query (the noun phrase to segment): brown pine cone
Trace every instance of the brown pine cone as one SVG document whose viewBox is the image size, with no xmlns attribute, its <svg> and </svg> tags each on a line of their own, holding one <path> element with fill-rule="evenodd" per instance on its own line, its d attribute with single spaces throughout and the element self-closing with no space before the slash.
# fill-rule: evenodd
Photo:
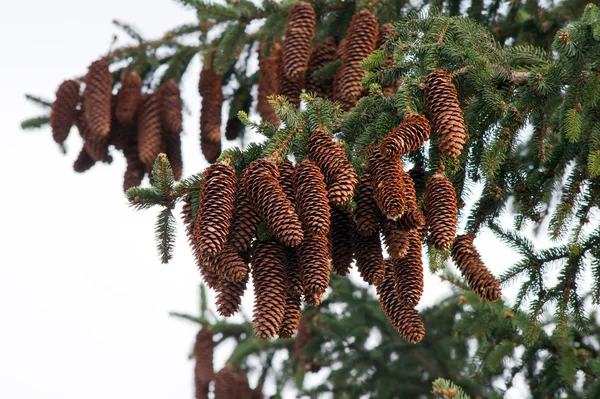
<svg viewBox="0 0 600 399">
<path fill-rule="evenodd" d="M 122 125 L 129 126 L 135 124 L 136 116 L 141 102 L 142 94 L 141 96 L 142 81 L 140 76 L 135 72 L 123 72 L 121 79 L 121 86 L 117 94 L 116 99 L 115 117 Z"/>
<path fill-rule="evenodd" d="M 397 220 L 406 210 L 404 181 L 402 177 L 404 172 L 402 163 L 398 160 L 390 160 L 384 157 L 377 148 L 369 158 L 369 171 L 371 179 L 371 184 L 373 188 L 373 195 L 379 207 L 384 215 L 393 220 Z"/>
<path fill-rule="evenodd" d="M 213 361 L 213 357 L 215 346 L 212 333 L 210 329 L 204 326 L 197 334 L 193 352 L 195 360 L 195 399 L 207 399 L 208 397 L 209 384 L 214 379 Z"/>
<path fill-rule="evenodd" d="M 398 259 L 403 258 L 407 253 L 409 246 L 409 236 L 410 232 L 406 229 L 402 228 L 399 223 L 391 220 L 384 217 L 382 223 L 382 231 L 388 254 L 391 258 Z"/>
<path fill-rule="evenodd" d="M 396 159 L 402 156 L 418 149 L 428 140 L 430 133 L 430 128 L 427 120 L 424 116 L 417 114 L 411 113 L 406 116 L 404 120 L 399 126 L 394 129 L 385 137 L 380 146 L 381 151 L 384 156 L 390 159 Z"/>
<path fill-rule="evenodd" d="M 318 79 L 313 76 L 314 72 L 324 67 L 336 59 L 337 46 L 336 46 L 334 37 L 328 37 L 313 50 L 310 57 L 307 70 L 306 89 L 307 93 L 315 93 L 317 96 L 331 100 L 333 99 L 333 78 L 323 79 Z"/>
<path fill-rule="evenodd" d="M 417 209 L 418 204 L 417 203 L 417 196 L 414 182 L 411 177 L 409 173 L 408 173 L 403 170 L 402 173 L 402 178 L 404 185 L 405 203 L 407 210 L 412 209 Z"/>
<path fill-rule="evenodd" d="M 332 268 L 335 273 L 340 276 L 346 276 L 349 272 L 352 265 L 353 257 L 352 235 L 355 228 L 351 214 L 346 210 L 342 208 L 332 208 L 330 219 L 331 221 L 329 238 L 332 262 Z"/>
<path fill-rule="evenodd" d="M 325 235 L 329 233 L 330 217 L 330 210 L 324 178 L 320 170 L 313 161 L 305 160 L 297 165 L 294 175 L 294 184 L 296 191 L 296 207 L 306 233 L 312 235 Z"/>
<path fill-rule="evenodd" d="M 301 317 L 298 328 L 298 333 L 295 340 L 295 354 L 302 364 L 306 365 L 309 361 L 308 357 L 305 352 L 306 346 L 310 344 L 314 337 L 310 327 L 310 321 L 307 317 L 307 312 Z"/>
<path fill-rule="evenodd" d="M 417 306 L 423 293 L 424 285 L 424 274 L 422 256 L 422 246 L 420 238 L 416 232 L 409 233 L 409 244 L 407 253 L 403 258 L 394 260 L 394 267 L 393 271 L 396 291 L 399 299 L 405 306 L 413 308 Z"/>
<path fill-rule="evenodd" d="M 165 147 L 165 153 L 171 165 L 173 171 L 173 175 L 175 180 L 179 180 L 182 178 L 183 168 L 183 164 L 181 146 L 181 137 L 179 133 L 178 134 L 174 134 L 164 137 Z"/>
<path fill-rule="evenodd" d="M 236 399 L 253 399 L 254 390 L 250 388 L 248 381 L 247 373 L 237 369 L 236 374 L 237 379 L 236 386 Z"/>
<path fill-rule="evenodd" d="M 123 151 L 126 159 L 127 165 L 126 170 L 124 175 L 123 188 L 126 192 L 129 188 L 141 185 L 143 179 L 145 174 L 145 169 L 143 164 L 139 158 L 139 156 L 136 145 L 133 151 L 128 149 Z"/>
<path fill-rule="evenodd" d="M 278 334 L 280 338 L 286 339 L 291 338 L 295 334 L 298 329 L 299 324 L 301 316 L 301 296 L 297 294 L 293 294 L 288 291 L 286 299 L 284 317 L 280 328 Z"/>
<path fill-rule="evenodd" d="M 71 128 L 76 121 L 78 116 L 77 106 L 79 99 L 79 83 L 73 80 L 66 80 L 57 89 L 55 100 L 52 105 L 50 117 L 50 124 L 52 131 L 53 138 L 58 144 L 62 144 L 67 138 Z"/>
<path fill-rule="evenodd" d="M 166 135 L 180 135 L 182 128 L 182 113 L 183 103 L 181 97 L 179 86 L 175 80 L 169 80 L 161 85 L 159 89 L 159 96 L 161 104 L 161 119 L 163 131 Z"/>
<path fill-rule="evenodd" d="M 146 172 L 151 174 L 155 160 L 160 153 L 164 151 L 163 146 L 163 142 L 161 133 L 160 112 L 160 104 L 156 94 L 147 94 L 142 97 L 142 101 L 138 119 L 138 137 L 139 157 L 144 165 Z"/>
<path fill-rule="evenodd" d="M 268 97 L 273 96 L 278 94 L 278 85 L 279 81 L 278 74 L 278 63 L 280 58 L 281 46 L 275 42 L 272 46 L 270 56 L 262 56 L 262 42 L 259 51 L 259 75 L 257 101 L 257 109 L 261 118 L 276 126 L 279 126 L 279 119 L 276 114 L 273 107 L 268 101 Z"/>
<path fill-rule="evenodd" d="M 84 147 L 91 158 L 97 161 L 108 163 L 112 163 L 112 157 L 108 154 L 109 138 L 108 136 L 102 136 L 94 135 L 87 121 L 84 117 L 84 113 L 81 112 L 76 123 L 78 129 L 81 137 L 84 139 Z"/>
<path fill-rule="evenodd" d="M 355 232 L 353 235 L 353 246 L 357 269 L 362 279 L 369 284 L 378 285 L 384 277 L 385 267 L 385 263 L 383 257 L 379 233 L 369 236 L 364 236 Z"/>
<path fill-rule="evenodd" d="M 271 339 L 279 332 L 283 319 L 285 307 L 286 293 L 285 270 L 285 254 L 282 247 L 274 240 L 263 242 L 255 242 L 253 250 L 251 264 L 255 298 L 254 303 L 253 321 L 255 334 L 261 339 Z"/>
<path fill-rule="evenodd" d="M 233 213 L 228 240 L 236 249 L 240 253 L 244 253 L 249 251 L 251 242 L 255 235 L 260 221 L 260 216 L 252 204 L 247 191 L 246 182 L 249 170 L 247 167 L 242 173 L 238 186 L 238 191 Z"/>
<path fill-rule="evenodd" d="M 298 251 L 299 266 L 303 284 L 306 304 L 315 306 L 319 305 L 329 285 L 330 273 L 329 245 L 327 236 L 321 236 L 313 235 L 306 233 Z"/>
<path fill-rule="evenodd" d="M 316 164 L 324 175 L 328 188 L 328 195 L 330 203 L 334 206 L 340 206 L 347 202 L 354 193 L 355 187 L 358 181 L 357 176 L 341 145 L 335 142 L 330 134 L 325 130 L 319 128 L 311 135 L 306 144 L 309 156 Z"/>
<path fill-rule="evenodd" d="M 201 145 L 203 154 L 209 163 L 215 163 L 221 152 L 221 114 L 223 101 L 222 86 L 223 77 L 211 68 L 206 68 L 201 71 L 199 85 L 199 92 L 202 99 L 202 107 L 200 121 L 201 137 Z"/>
<path fill-rule="evenodd" d="M 248 265 L 238 253 L 234 246 L 227 242 L 217 256 L 211 260 L 210 265 L 218 276 L 219 276 L 221 281 L 235 282 L 239 282 L 245 279 L 248 274 Z"/>
<path fill-rule="evenodd" d="M 309 59 L 309 52 L 316 24 L 316 15 L 311 5 L 305 2 L 300 2 L 292 6 L 288 14 L 288 21 L 282 53 L 282 62 L 284 66 L 285 76 L 292 81 L 303 83 Z"/>
<path fill-rule="evenodd" d="M 83 147 L 73 165 L 74 171 L 78 173 L 82 173 L 88 170 L 95 165 L 96 161 L 92 158 L 90 156 L 86 151 L 85 147 Z"/>
<path fill-rule="evenodd" d="M 279 175 L 279 183 L 287 197 L 290 202 L 294 205 L 296 204 L 296 190 L 294 184 L 294 180 L 295 168 L 291 161 L 286 158 L 283 162 L 278 165 Z"/>
<path fill-rule="evenodd" d="M 441 151 L 444 155 L 456 159 L 461 153 L 467 136 L 467 132 L 462 110 L 461 110 L 456 89 L 452 82 L 451 78 L 444 70 L 435 70 L 427 76 L 425 84 L 425 98 L 430 114 L 433 128 L 438 135 L 437 140 Z"/>
<path fill-rule="evenodd" d="M 193 240 L 199 251 L 198 255 L 202 258 L 209 258 L 217 256 L 224 246 L 228 234 L 232 216 L 236 187 L 236 178 L 235 171 L 231 166 L 221 163 L 210 165 L 204 172 L 204 180 L 201 195 L 201 210 L 198 215 L 198 221 L 194 228 Z"/>
<path fill-rule="evenodd" d="M 300 104 L 300 96 L 302 92 L 302 87 L 301 83 L 291 80 L 285 75 L 285 70 L 280 51 L 280 56 L 277 65 L 278 65 L 277 76 L 278 82 L 277 84 L 278 90 L 277 94 L 285 97 L 288 102 L 292 104 L 298 109 Z"/>
<path fill-rule="evenodd" d="M 238 377 L 237 372 L 233 369 L 231 365 L 227 364 L 215 375 L 214 396 L 215 399 L 237 399 L 237 395 L 239 387 L 238 384 Z"/>
<path fill-rule="evenodd" d="M 466 280 L 470 288 L 484 301 L 494 302 L 500 299 L 501 295 L 500 283 L 484 264 L 479 253 L 473 243 L 474 237 L 473 233 L 457 236 L 454 241 L 452 248 L 452 258 Z"/>
<path fill-rule="evenodd" d="M 286 273 L 287 293 L 289 294 L 302 295 L 304 291 L 298 258 L 297 250 L 293 248 L 288 248 L 284 248 L 286 255 Z"/>
<path fill-rule="evenodd" d="M 370 174 L 367 172 L 362 175 L 358 188 L 355 200 L 356 202 L 356 207 L 354 216 L 358 233 L 365 236 L 370 236 L 377 233 L 379 230 L 380 220 L 382 220 L 382 214 L 373 195 L 373 191 L 372 187 Z"/>
<path fill-rule="evenodd" d="M 419 230 L 423 229 L 426 223 L 424 215 L 418 205 L 416 192 L 414 182 L 408 173 L 403 171 L 402 179 L 403 177 L 405 198 L 406 210 L 402 216 L 398 220 L 398 226 L 405 230 L 411 230 L 415 229 Z"/>
<path fill-rule="evenodd" d="M 363 9 L 352 17 L 347 33 L 347 43 L 342 59 L 343 65 L 339 71 L 339 84 L 336 99 L 346 111 L 354 106 L 360 97 L 362 90 L 362 86 L 361 82 L 365 72 L 361 66 L 361 61 L 369 55 L 375 49 L 378 33 L 378 25 L 377 18 L 367 10 Z"/>
<path fill-rule="evenodd" d="M 247 287 L 249 279 L 247 274 L 242 280 L 235 282 L 228 281 L 224 279 L 220 279 L 216 290 L 217 294 L 215 303 L 217 312 L 220 316 L 229 317 L 237 313 L 240 308 L 242 297 Z"/>
<path fill-rule="evenodd" d="M 130 125 L 125 125 L 121 123 L 113 112 L 113 115 L 111 121 L 111 129 L 109 135 L 109 141 L 116 149 L 126 151 L 133 151 L 138 152 L 137 134 L 138 134 L 135 122 Z"/>
<path fill-rule="evenodd" d="M 249 171 L 247 182 L 248 193 L 256 210 L 264 221 L 269 229 L 279 241 L 288 246 L 293 247 L 299 245 L 303 237 L 302 227 L 295 209 L 287 198 L 278 180 L 279 174 L 277 166 L 272 160 L 263 159 L 259 159 L 252 162 L 248 167 Z"/>
<path fill-rule="evenodd" d="M 91 63 L 85 79 L 86 86 L 83 94 L 84 108 L 84 117 L 89 127 L 92 136 L 107 137 L 110 131 L 111 119 L 111 103 L 113 79 L 109 71 L 109 62 L 103 59 Z"/>
<path fill-rule="evenodd" d="M 425 329 L 422 321 L 417 311 L 413 308 L 407 307 L 400 302 L 394 284 L 392 260 L 386 261 L 385 276 L 381 283 L 376 288 L 379 301 L 390 323 L 399 334 L 403 338 L 411 343 L 417 343 L 421 341 L 425 334 Z"/>
<path fill-rule="evenodd" d="M 437 248 L 443 250 L 449 249 L 454 239 L 456 233 L 457 219 L 457 203 L 455 191 L 453 185 L 443 174 L 443 172 L 436 172 L 426 184 L 425 202 L 428 230 L 429 228 L 429 242 Z"/>
</svg>

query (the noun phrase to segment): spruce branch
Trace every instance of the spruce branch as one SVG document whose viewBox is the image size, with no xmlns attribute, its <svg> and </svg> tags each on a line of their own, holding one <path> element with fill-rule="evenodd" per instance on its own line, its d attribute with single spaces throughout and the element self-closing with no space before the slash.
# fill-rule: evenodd
<svg viewBox="0 0 600 399">
<path fill-rule="evenodd" d="M 172 209 L 166 208 L 159 213 L 155 226 L 155 237 L 156 239 L 158 252 L 162 263 L 165 264 L 171 260 L 175 242 L 176 226 L 176 222 L 171 210 Z"/>
</svg>

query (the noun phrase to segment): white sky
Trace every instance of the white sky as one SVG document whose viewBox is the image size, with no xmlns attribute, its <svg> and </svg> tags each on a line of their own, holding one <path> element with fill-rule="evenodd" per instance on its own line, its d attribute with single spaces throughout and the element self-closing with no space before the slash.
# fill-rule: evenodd
<svg viewBox="0 0 600 399">
<path fill-rule="evenodd" d="M 22 132 L 19 125 L 22 120 L 40 113 L 38 108 L 24 100 L 24 93 L 34 93 L 51 99 L 61 80 L 83 75 L 89 63 L 107 51 L 113 35 L 119 31 L 110 22 L 115 18 L 133 24 L 148 38 L 157 38 L 174 25 L 194 21 L 195 15 L 172 1 L 115 0 L 95 1 L 57 0 L 52 1 L 32 0 L 0 4 L 0 46 L 2 61 L 0 77 L 0 134 L 7 139 L 0 148 L 8 182 L 0 190 L 0 207 L 4 212 L 0 236 L 0 398 L 18 399 L 42 397 L 52 399 L 193 398 L 193 363 L 187 359 L 197 328 L 194 324 L 169 317 L 168 311 L 197 312 L 199 278 L 183 234 L 179 234 L 175 255 L 171 265 L 161 265 L 156 254 L 153 232 L 156 211 L 133 212 L 127 205 L 121 189 L 124 163 L 120 153 L 115 154 L 113 165 L 98 165 L 83 175 L 72 172 L 72 165 L 81 144 L 74 128 L 68 142 L 69 154 L 63 157 L 53 141 L 49 130 Z M 199 64 L 196 60 L 184 81 L 186 103 L 192 113 L 186 117 L 184 143 L 185 175 L 202 170 L 206 166 L 200 154 L 197 136 L 199 99 L 196 92 Z M 497 275 L 516 258 L 502 246 L 491 246 L 491 241 L 483 239 L 481 248 L 484 258 Z M 449 290 L 428 274 L 423 305 L 430 304 Z M 246 311 L 251 311 L 251 294 L 245 297 Z M 223 353 L 217 363 L 225 362 Z"/>
</svg>

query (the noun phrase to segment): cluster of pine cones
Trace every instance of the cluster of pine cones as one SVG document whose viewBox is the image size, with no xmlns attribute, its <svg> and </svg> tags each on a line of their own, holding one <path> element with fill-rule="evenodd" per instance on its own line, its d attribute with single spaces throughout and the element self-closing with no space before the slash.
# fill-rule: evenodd
<svg viewBox="0 0 600 399">
<path fill-rule="evenodd" d="M 109 62 L 104 59 L 91 63 L 84 81 L 85 88 L 80 96 L 80 83 L 76 80 L 67 80 L 59 86 L 51 112 L 50 123 L 54 140 L 62 145 L 67 138 L 72 126 L 76 125 L 85 144 L 74 164 L 74 171 L 83 172 L 89 169 L 97 162 L 113 162 L 109 152 L 110 146 L 122 151 L 127 161 L 127 166 L 124 178 L 124 190 L 140 185 L 146 173 L 151 173 L 154 161 L 159 153 L 166 153 L 171 162 L 176 180 L 180 179 L 182 172 L 181 142 L 182 118 L 182 103 L 179 86 L 174 80 L 166 81 L 156 92 L 142 93 L 142 80 L 136 72 L 124 72 L 121 78 L 120 87 L 116 95 L 113 95 L 113 78 L 109 70 Z"/>
<path fill-rule="evenodd" d="M 354 262 L 363 281 L 375 286 L 383 309 L 394 328 L 409 342 L 418 343 L 424 336 L 424 326 L 415 308 L 423 293 L 422 241 L 426 236 L 429 244 L 441 250 L 451 250 L 452 258 L 471 287 L 483 300 L 494 301 L 500 298 L 500 284 L 484 265 L 473 244 L 473 234 L 456 236 L 457 216 L 457 200 L 453 185 L 445 176 L 443 166 L 431 175 L 425 186 L 423 198 L 419 201 L 414 183 L 424 177 L 424 171 L 416 168 L 406 173 L 400 157 L 421 147 L 430 136 L 430 123 L 424 116 L 407 112 L 402 123 L 390 132 L 368 157 L 368 169 L 359 179 L 341 147 L 324 128 L 316 129 L 306 142 L 307 158 L 294 166 L 291 161 L 268 158 L 254 160 L 238 178 L 233 168 L 224 162 L 213 164 L 203 173 L 203 182 L 195 201 L 190 194 L 185 201 L 183 216 L 198 266 L 206 284 L 217 291 L 217 311 L 225 317 L 236 313 L 251 273 L 254 287 L 255 299 L 253 320 L 255 333 L 261 338 L 290 337 L 297 331 L 300 319 L 302 298 L 307 305 L 320 305 L 328 286 L 331 269 L 340 276 L 347 275 Z M 452 159 L 458 156 L 466 138 L 465 126 L 456 91 L 449 76 L 443 71 L 437 69 L 426 78 L 425 97 L 432 123 L 441 152 Z M 258 234 L 262 222 L 269 237 Z M 388 259 L 384 259 L 381 236 L 387 250 Z M 349 211 L 350 198 L 354 198 L 355 210 Z"/>
</svg>

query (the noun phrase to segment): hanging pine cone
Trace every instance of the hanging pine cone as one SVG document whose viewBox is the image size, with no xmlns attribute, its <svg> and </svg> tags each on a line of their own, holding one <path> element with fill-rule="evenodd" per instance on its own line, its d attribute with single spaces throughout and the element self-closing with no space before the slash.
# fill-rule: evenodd
<svg viewBox="0 0 600 399">
<path fill-rule="evenodd" d="M 470 288 L 484 301 L 494 302 L 500 299 L 501 293 L 500 283 L 484 264 L 479 253 L 473 243 L 474 237 L 473 233 L 469 233 L 455 238 L 452 248 L 452 258 L 466 280 Z"/>
<path fill-rule="evenodd" d="M 455 191 L 453 185 L 443 174 L 443 172 L 438 172 L 431 177 L 426 186 L 425 201 L 428 229 L 429 227 L 429 242 L 437 248 L 443 250 L 449 249 L 456 233 L 457 219 L 457 204 Z"/>
<path fill-rule="evenodd" d="M 277 166 L 273 161 L 265 159 L 259 159 L 252 162 L 249 166 L 249 172 L 247 182 L 247 187 L 253 204 L 270 230 L 280 242 L 288 246 L 293 247 L 299 245 L 303 238 L 302 227 L 297 214 L 295 210 L 283 191 L 278 180 L 279 174 Z"/>
<path fill-rule="evenodd" d="M 409 246 L 409 231 L 399 226 L 399 223 L 384 217 L 382 224 L 382 231 L 388 254 L 391 258 L 398 259 L 403 258 L 407 253 Z"/>
<path fill-rule="evenodd" d="M 111 122 L 111 109 L 112 85 L 113 81 L 112 76 L 109 71 L 109 62 L 103 59 L 91 63 L 85 79 L 86 86 L 83 95 L 85 119 L 90 129 L 91 135 L 105 137 L 109 134 Z"/>
<path fill-rule="evenodd" d="M 257 109 L 261 118 L 276 126 L 279 126 L 279 119 L 276 114 L 273 107 L 268 101 L 268 97 L 277 95 L 279 89 L 278 86 L 279 81 L 278 76 L 278 62 L 280 58 L 281 46 L 275 42 L 271 47 L 271 52 L 269 56 L 262 56 L 262 42 L 259 51 L 259 75 L 257 101 Z"/>
<path fill-rule="evenodd" d="M 417 197 L 414 182 L 408 173 L 403 171 L 402 177 L 404 185 L 404 187 L 406 210 L 402 216 L 398 219 L 398 226 L 407 231 L 416 229 L 419 230 L 423 229 L 426 223 L 425 218 L 417 203 Z"/>
<path fill-rule="evenodd" d="M 305 77 L 307 67 L 309 58 L 309 52 L 316 24 L 316 15 L 311 5 L 304 2 L 300 2 L 292 6 L 288 14 L 288 21 L 282 53 L 282 61 L 285 71 L 285 76 L 289 79 L 296 82 L 303 82 Z"/>
<path fill-rule="evenodd" d="M 139 157 L 146 169 L 146 172 L 151 174 L 155 160 L 159 153 L 163 152 L 163 142 L 161 134 L 160 111 L 160 106 L 158 98 L 156 94 L 147 94 L 142 97 L 141 109 L 139 113 L 138 124 L 138 137 Z"/>
<path fill-rule="evenodd" d="M 285 270 L 285 255 L 281 246 L 274 240 L 263 242 L 256 242 L 253 250 L 251 264 L 254 289 L 255 296 L 253 318 L 254 330 L 257 336 L 262 339 L 271 339 L 279 332 L 283 319 L 285 307 L 286 293 Z"/>
<path fill-rule="evenodd" d="M 96 161 L 90 157 L 85 148 L 83 147 L 73 165 L 74 171 L 78 173 L 82 173 L 88 170 L 95 165 Z"/>
<path fill-rule="evenodd" d="M 217 159 L 221 152 L 221 114 L 223 101 L 222 86 L 223 77 L 211 68 L 206 68 L 201 71 L 199 85 L 199 92 L 202 99 L 202 107 L 200 121 L 200 125 L 201 133 L 200 133 L 202 152 L 208 162 L 213 164 Z"/>
<path fill-rule="evenodd" d="M 217 313 L 221 316 L 226 317 L 230 317 L 237 313 L 240 308 L 242 297 L 247 287 L 249 279 L 247 274 L 242 280 L 236 282 L 228 281 L 224 279 L 220 279 L 217 287 L 216 306 Z"/>
<path fill-rule="evenodd" d="M 433 127 L 438 135 L 437 140 L 443 154 L 452 158 L 456 158 L 461 154 L 467 135 L 462 110 L 461 110 L 456 89 L 452 82 L 451 78 L 444 70 L 437 70 L 432 72 L 427 76 L 425 86 L 425 98 L 431 117 Z"/>
<path fill-rule="evenodd" d="M 385 267 L 381 246 L 380 238 L 378 233 L 370 236 L 366 236 L 356 233 L 353 236 L 353 247 L 357 270 L 364 281 L 372 285 L 378 285 L 384 277 Z"/>
<path fill-rule="evenodd" d="M 305 232 L 312 235 L 325 235 L 329 233 L 330 217 L 330 211 L 324 178 L 320 170 L 314 162 L 305 160 L 297 165 L 294 175 L 294 184 L 296 191 L 296 204 Z"/>
<path fill-rule="evenodd" d="M 193 352 L 195 360 L 195 399 L 207 399 L 208 397 L 209 384 L 214 379 L 213 361 L 213 357 L 215 346 L 212 333 L 210 329 L 203 327 L 197 334 Z"/>
<path fill-rule="evenodd" d="M 385 268 L 385 276 L 380 284 L 376 287 L 379 301 L 390 323 L 401 336 L 410 343 L 417 343 L 421 341 L 425 334 L 425 329 L 422 321 L 417 311 L 413 308 L 407 307 L 400 302 L 394 285 L 393 270 L 393 265 L 391 260 L 387 260 Z"/>
<path fill-rule="evenodd" d="M 217 256 L 212 260 L 210 265 L 218 276 L 219 276 L 221 281 L 233 282 L 234 283 L 242 281 L 248 276 L 248 265 L 233 246 L 227 242 Z"/>
<path fill-rule="evenodd" d="M 297 295 L 302 295 L 304 291 L 298 258 L 297 250 L 293 248 L 288 248 L 284 248 L 286 256 L 286 271 L 287 293 Z"/>
<path fill-rule="evenodd" d="M 123 72 L 121 79 L 121 86 L 118 93 L 117 92 L 115 114 L 116 118 L 122 125 L 129 126 L 135 123 L 135 119 L 141 102 L 141 95 L 142 81 L 140 76 L 135 72 Z"/>
<path fill-rule="evenodd" d="M 330 203 L 334 206 L 342 206 L 353 195 L 355 187 L 357 183 L 357 176 L 341 145 L 333 141 L 332 136 L 324 129 L 319 128 L 311 135 L 306 144 L 309 156 L 316 164 L 323 174 L 328 185 L 328 196 Z"/>
<path fill-rule="evenodd" d="M 399 299 L 405 306 L 413 308 L 418 304 L 423 293 L 424 285 L 424 274 L 422 256 L 422 246 L 420 238 L 416 232 L 409 233 L 409 245 L 406 255 L 400 259 L 394 260 L 394 267 L 393 271 L 396 291 Z"/>
<path fill-rule="evenodd" d="M 117 118 L 114 110 L 111 121 L 111 129 L 109 135 L 109 141 L 116 149 L 126 151 L 131 151 L 135 149 L 136 154 L 138 150 L 137 137 L 137 127 L 135 123 L 128 125 L 122 124 Z M 115 100 L 113 103 L 116 103 L 117 96 L 114 96 Z M 116 109 L 115 105 L 112 109 Z"/>
<path fill-rule="evenodd" d="M 404 212 L 406 208 L 405 203 L 404 182 L 402 178 L 403 172 L 403 165 L 398 159 L 390 160 L 384 157 L 377 148 L 369 158 L 369 171 L 371 179 L 371 184 L 373 188 L 373 195 L 379 207 L 384 215 L 393 220 L 397 220 Z"/>
<path fill-rule="evenodd" d="M 294 205 L 296 204 L 296 190 L 294 184 L 294 180 L 295 168 L 291 161 L 286 158 L 283 162 L 278 165 L 279 177 L 279 183 L 291 204 Z"/>
<path fill-rule="evenodd" d="M 234 207 L 228 240 L 236 249 L 240 253 L 248 252 L 252 240 L 256 233 L 260 221 L 260 217 L 251 202 L 247 190 L 246 182 L 249 169 L 247 168 L 242 173 L 238 186 L 238 193 Z"/>
<path fill-rule="evenodd" d="M 314 338 L 314 334 L 311 330 L 311 321 L 309 317 L 309 313 L 305 312 L 301 317 L 298 329 L 298 333 L 295 340 L 295 355 L 299 360 L 302 365 L 304 365 L 305 369 L 310 370 L 314 372 L 318 371 L 318 365 L 314 364 L 307 353 L 305 353 L 305 348 L 311 343 Z"/>
<path fill-rule="evenodd" d="M 292 337 L 298 329 L 299 324 L 301 316 L 301 296 L 297 294 L 292 294 L 288 291 L 286 299 L 284 315 L 282 323 L 278 333 L 279 338 L 287 339 Z"/>
<path fill-rule="evenodd" d="M 365 72 L 361 66 L 361 61 L 369 55 L 375 49 L 378 33 L 378 25 L 377 18 L 367 10 L 363 9 L 352 17 L 347 33 L 347 44 L 342 58 L 343 64 L 341 68 L 338 72 L 340 75 L 338 79 L 338 90 L 336 93 L 336 100 L 339 101 L 344 109 L 348 110 L 354 106 L 358 100 L 362 92 L 362 86 L 361 82 Z"/>
<path fill-rule="evenodd" d="M 109 136 L 99 136 L 93 134 L 90 126 L 84 116 L 82 111 L 79 116 L 76 124 L 80 134 L 84 141 L 84 147 L 89 156 L 96 161 L 108 163 L 112 163 L 112 157 L 108 154 Z"/>
<path fill-rule="evenodd" d="M 340 276 L 346 276 L 349 272 L 352 265 L 353 257 L 352 235 L 355 228 L 351 214 L 343 208 L 332 208 L 330 218 L 331 219 L 329 240 L 331 249 L 332 268 L 335 273 Z"/>
<path fill-rule="evenodd" d="M 78 115 L 77 106 L 79 99 L 79 83 L 73 80 L 66 80 L 57 89 L 55 100 L 52 105 L 50 117 L 50 124 L 52 131 L 53 138 L 58 144 L 62 144 L 67 138 L 71 128 L 76 121 Z"/>
<path fill-rule="evenodd" d="M 421 115 L 410 113 L 405 118 L 403 122 L 389 133 L 382 142 L 380 148 L 383 155 L 390 159 L 396 159 L 402 156 L 418 149 L 428 140 L 430 133 L 430 128 L 427 119 Z"/>
<path fill-rule="evenodd" d="M 354 216 L 358 233 L 365 236 L 371 236 L 379 231 L 380 220 L 382 220 L 382 214 L 373 195 L 373 191 L 372 187 L 370 174 L 367 172 L 362 175 L 358 188 L 355 200 L 356 206 Z"/>
<path fill-rule="evenodd" d="M 123 187 L 124 191 L 127 191 L 129 188 L 141 185 L 143 179 L 145 174 L 145 169 L 143 164 L 139 158 L 139 156 L 136 145 L 132 150 L 128 149 L 123 151 L 126 159 L 127 164 L 126 169 L 124 176 Z"/>
<path fill-rule="evenodd" d="M 169 80 L 161 85 L 159 89 L 159 96 L 161 103 L 161 119 L 163 131 L 166 135 L 180 135 L 182 128 L 182 112 L 183 104 L 181 98 L 180 90 L 179 86 L 175 80 Z"/>
<path fill-rule="evenodd" d="M 285 74 L 285 68 L 282 59 L 281 55 L 282 51 L 279 58 L 278 63 L 277 77 L 278 81 L 277 85 L 278 89 L 277 94 L 285 97 L 288 102 L 292 104 L 297 108 L 299 108 L 300 102 L 300 96 L 302 92 L 302 85 L 298 82 L 289 79 Z"/>
<path fill-rule="evenodd" d="M 305 297 L 305 302 L 310 305 L 316 306 L 320 304 L 329 284 L 330 274 L 329 243 L 326 236 L 321 236 L 306 234 L 298 250 L 299 265 Z"/>
<path fill-rule="evenodd" d="M 216 373 L 215 377 L 214 394 L 215 399 L 237 399 L 238 388 L 239 390 L 237 372 L 233 369 L 231 365 L 227 364 L 220 371 Z"/>
<path fill-rule="evenodd" d="M 307 70 L 306 89 L 307 93 L 315 93 L 317 96 L 331 100 L 333 99 L 333 78 L 319 79 L 313 76 L 314 72 L 324 67 L 336 59 L 337 46 L 336 46 L 334 37 L 328 37 L 313 50 L 310 57 Z"/>
<path fill-rule="evenodd" d="M 178 134 L 174 134 L 164 137 L 165 147 L 165 153 L 170 162 L 173 171 L 174 179 L 179 181 L 182 177 L 183 169 L 183 164 L 181 148 L 181 137 L 179 133 Z"/>
</svg>

